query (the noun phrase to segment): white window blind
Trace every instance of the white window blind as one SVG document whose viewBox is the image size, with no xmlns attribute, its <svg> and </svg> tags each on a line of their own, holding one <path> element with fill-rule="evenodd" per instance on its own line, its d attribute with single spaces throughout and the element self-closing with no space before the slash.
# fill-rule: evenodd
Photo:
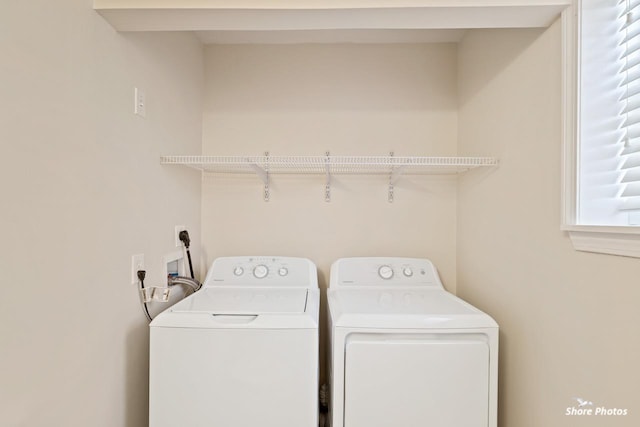
<svg viewBox="0 0 640 427">
<path fill-rule="evenodd" d="M 570 8 L 563 12 L 563 90 L 564 112 L 563 225 L 576 250 L 640 258 L 640 0 L 574 0 Z"/>
<path fill-rule="evenodd" d="M 640 210 L 640 204 L 640 0 L 621 0 L 620 5 L 622 12 L 619 16 L 621 21 L 621 31 L 623 54 L 621 59 L 623 63 L 621 68 L 622 78 L 621 86 L 624 90 L 621 100 L 624 104 L 622 112 L 624 119 L 622 126 L 624 133 L 624 147 L 620 155 L 622 159 L 621 169 L 623 173 L 621 181 L 622 190 L 620 195 L 623 201 L 619 209 L 624 210 Z M 632 215 L 630 223 L 635 222 Z"/>
</svg>

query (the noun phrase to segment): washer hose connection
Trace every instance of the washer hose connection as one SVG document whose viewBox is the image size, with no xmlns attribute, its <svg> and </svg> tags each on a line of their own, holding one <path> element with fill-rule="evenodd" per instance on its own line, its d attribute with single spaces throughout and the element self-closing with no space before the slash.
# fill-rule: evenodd
<svg viewBox="0 0 640 427">
<path fill-rule="evenodd" d="M 195 279 L 189 277 L 179 276 L 168 276 L 168 285 L 169 287 L 177 285 L 182 285 L 186 286 L 192 290 L 192 293 L 194 293 L 200 289 L 202 285 Z"/>
</svg>

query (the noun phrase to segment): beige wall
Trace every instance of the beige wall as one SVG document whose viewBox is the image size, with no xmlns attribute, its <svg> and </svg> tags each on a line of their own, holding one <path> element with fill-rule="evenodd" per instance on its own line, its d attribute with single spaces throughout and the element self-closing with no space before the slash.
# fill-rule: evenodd
<svg viewBox="0 0 640 427">
<path fill-rule="evenodd" d="M 271 253 L 312 258 L 320 268 L 321 287 L 326 287 L 330 263 L 338 257 L 362 255 L 424 256 L 434 259 L 448 288 L 493 315 L 501 325 L 500 418 L 501 426 L 638 426 L 637 399 L 640 381 L 638 260 L 576 252 L 560 229 L 560 29 L 557 23 L 547 30 L 481 30 L 469 32 L 460 45 L 350 45 L 222 46 L 206 48 L 204 76 L 202 48 L 192 36 L 180 34 L 118 34 L 91 10 L 91 1 L 35 1 L 6 4 L 0 17 L 0 141 L 4 155 L 0 175 L 4 293 L 0 301 L 0 413 L 2 426 L 144 426 L 147 421 L 148 334 L 135 289 L 129 282 L 130 254 L 145 252 L 149 283 L 160 283 L 161 256 L 173 250 L 173 225 L 188 225 L 202 273 L 216 256 Z M 200 180 L 199 173 L 158 165 L 159 154 L 289 154 L 339 154 L 454 155 L 463 155 L 493 155 L 501 158 L 500 168 L 453 177 L 404 177 L 397 185 L 395 203 L 387 203 L 386 177 L 334 177 L 331 203 L 324 202 L 322 177 L 274 177 L 270 202 L 264 203 L 258 178 Z M 568 418 L 563 413 L 576 395 L 608 407 L 627 407 L 632 412 L 625 418 Z M 147 91 L 147 119 L 131 115 L 134 85 Z"/>
<path fill-rule="evenodd" d="M 274 155 L 324 155 L 326 150 L 336 155 L 385 155 L 392 150 L 397 155 L 455 155 L 457 133 L 456 88 L 456 50 L 453 44 L 430 45 L 253 45 L 209 46 L 206 50 L 206 82 L 203 133 L 203 155 L 261 155 L 265 150 Z M 395 203 L 387 202 L 387 177 L 333 177 L 332 202 L 324 202 L 324 177 L 275 176 L 272 180 L 271 201 L 263 202 L 261 182 L 255 177 L 236 179 L 205 178 L 202 194 L 203 247 L 207 249 L 204 264 L 209 265 L 215 257 L 227 255 L 269 254 L 309 257 L 320 269 L 320 287 L 326 288 L 331 263 L 337 258 L 351 256 L 388 256 L 431 257 L 439 268 L 446 286 L 455 289 L 455 243 L 456 177 L 407 177 L 400 180 L 395 191 Z"/>
<path fill-rule="evenodd" d="M 457 236 L 457 294 L 493 315 L 500 325 L 500 426 L 634 426 L 640 424 L 638 397 L 640 393 L 640 321 L 638 276 L 640 261 L 636 259 L 576 252 L 565 234 L 560 231 L 561 75 L 560 26 L 558 21 L 547 30 L 481 30 L 468 33 L 459 47 L 459 149 L 461 155 L 490 154 L 500 157 L 500 167 L 492 173 L 470 173 L 460 179 Z M 586 398 L 597 406 L 629 408 L 628 417 L 566 417 L 565 408 L 575 405 L 574 397 Z"/>
<path fill-rule="evenodd" d="M 202 47 L 193 36 L 181 34 L 117 34 L 92 8 L 91 0 L 39 1 L 24 2 L 5 2 L 0 17 L 0 143 L 3 157 L 0 173 L 2 240 L 1 256 L 3 291 L 0 301 L 0 426 L 139 427 L 147 424 L 148 339 L 147 324 L 139 305 L 136 287 L 130 284 L 130 258 L 133 253 L 145 252 L 149 284 L 161 283 L 161 256 L 174 250 L 173 227 L 177 224 L 189 225 L 196 248 L 199 244 L 200 175 L 159 165 L 160 153 L 199 153 L 201 145 L 201 89 L 203 85 Z M 145 89 L 147 96 L 147 119 L 132 115 L 134 85 Z"/>
</svg>

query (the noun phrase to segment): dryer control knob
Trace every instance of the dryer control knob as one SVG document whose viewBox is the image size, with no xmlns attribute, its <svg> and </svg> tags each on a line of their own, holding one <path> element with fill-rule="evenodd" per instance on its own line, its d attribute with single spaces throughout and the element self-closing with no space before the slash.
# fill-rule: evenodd
<svg viewBox="0 0 640 427">
<path fill-rule="evenodd" d="M 403 272 L 404 276 L 408 277 L 412 277 L 413 275 L 413 270 L 409 267 L 405 267 L 403 270 Z"/>
<path fill-rule="evenodd" d="M 278 271 L 279 275 L 283 277 L 287 275 L 288 273 L 288 269 L 285 267 L 281 267 Z"/>
<path fill-rule="evenodd" d="M 240 276 L 244 273 L 244 269 L 241 267 L 235 267 L 233 271 L 234 275 L 239 276 Z"/>
<path fill-rule="evenodd" d="M 268 274 L 268 267 L 265 265 L 260 264 L 262 265 L 257 265 L 253 270 L 253 274 L 256 278 L 260 279 L 265 278 Z"/>
<path fill-rule="evenodd" d="M 394 274 L 393 269 L 388 265 L 384 265 L 380 267 L 379 266 L 378 272 L 379 276 L 383 279 L 387 280 L 392 278 Z"/>
</svg>

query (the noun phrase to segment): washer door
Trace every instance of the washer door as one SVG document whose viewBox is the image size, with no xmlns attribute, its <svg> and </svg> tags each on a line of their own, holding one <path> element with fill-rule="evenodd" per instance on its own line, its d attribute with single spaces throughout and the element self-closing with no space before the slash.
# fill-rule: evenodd
<svg viewBox="0 0 640 427">
<path fill-rule="evenodd" d="M 489 346 L 485 335 L 443 333 L 439 334 L 402 335 L 384 334 L 354 334 L 348 338 L 345 359 L 345 390 L 344 427 L 386 427 L 390 426 L 415 427 L 488 427 L 489 385 Z"/>
</svg>

